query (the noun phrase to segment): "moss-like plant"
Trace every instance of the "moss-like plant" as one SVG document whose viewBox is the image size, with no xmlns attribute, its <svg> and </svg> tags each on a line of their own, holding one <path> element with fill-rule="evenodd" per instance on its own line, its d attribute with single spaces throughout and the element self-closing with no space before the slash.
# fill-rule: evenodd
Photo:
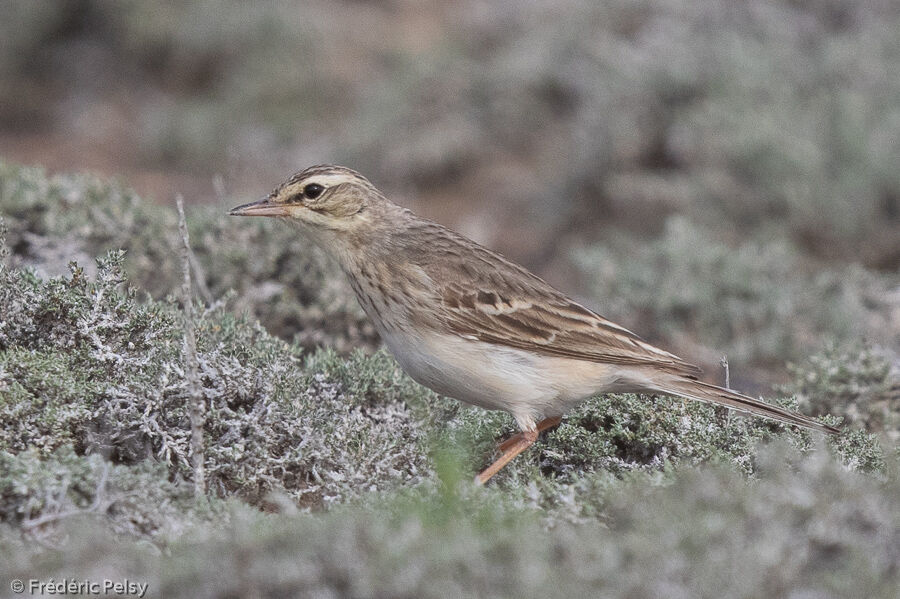
<svg viewBox="0 0 900 599">
<path fill-rule="evenodd" d="M 225 297 L 230 311 L 249 314 L 260 320 L 275 335 L 296 340 L 308 350 L 323 345 L 347 352 L 354 347 L 374 347 L 378 337 L 362 313 L 347 282 L 317 248 L 290 228 L 274 223 L 229 220 L 217 207 L 193 205 L 188 212 L 198 295 L 208 302 Z M 114 250 L 126 250 L 123 266 L 134 286 L 160 300 L 181 288 L 181 266 L 176 248 L 180 247 L 174 211 L 146 202 L 123 186 L 86 175 L 46 176 L 42 169 L 16 166 L 0 161 L 0 211 L 7 223 L 13 266 L 32 266 L 41 277 L 66 274 L 69 262 L 76 259 L 89 276 L 94 276 L 93 257 Z"/>
<path fill-rule="evenodd" d="M 671 218 L 661 236 L 649 243 L 613 235 L 601 244 L 580 249 L 574 259 L 590 283 L 597 303 L 609 317 L 627 322 L 640 314 L 640 332 L 656 337 L 675 338 L 686 333 L 727 354 L 732 361 L 777 367 L 787 358 L 798 358 L 810 347 L 820 347 L 831 341 L 858 338 L 862 333 L 888 344 L 892 341 L 889 292 L 894 277 L 880 277 L 859 267 L 838 268 L 808 264 L 797 249 L 783 240 L 760 237 L 734 247 L 697 224 L 682 218 Z"/>
<path fill-rule="evenodd" d="M 71 262 L 65 275 L 53 276 L 23 267 L 30 250 L 26 210 L 18 213 L 11 255 L 0 241 L 0 577 L 48 577 L 99 566 L 147 581 L 163 596 L 246 595 L 251 586 L 262 593 L 294 595 L 308 592 L 420 596 L 472 593 L 487 596 L 603 593 L 610 596 L 659 594 L 670 588 L 717 589 L 749 564 L 755 574 L 734 587 L 736 597 L 762 586 L 777 594 L 789 588 L 841 593 L 853 573 L 868 596 L 881 597 L 895 582 L 897 448 L 886 453 L 873 434 L 849 429 L 833 441 L 764 420 L 731 415 L 695 402 L 627 394 L 590 398 L 484 488 L 473 487 L 470 476 L 489 460 L 498 440 L 515 430 L 509 415 L 466 407 L 414 384 L 387 353 L 312 351 L 274 336 L 254 320 L 233 314 L 223 302 L 197 306 L 195 328 L 206 419 L 204 433 L 208 496 L 197 500 L 191 493 L 190 440 L 181 307 L 172 297 L 153 299 L 128 282 L 126 253 L 111 250 L 90 269 Z M 875 357 L 851 349 L 805 371 L 799 371 L 792 398 L 771 400 L 791 408 L 824 390 L 834 392 L 819 408 L 890 391 L 890 371 Z M 54 186 L 46 183 L 27 192 L 37 207 Z M 849 375 L 827 374 L 842 361 Z M 794 551 L 795 561 L 769 559 Z M 711 571 L 697 564 L 717 563 Z"/>
<path fill-rule="evenodd" d="M 793 378 L 792 382 L 781 387 L 781 393 L 796 396 L 800 405 L 816 414 L 830 413 L 842 416 L 847 422 L 864 426 L 869 431 L 883 431 L 894 443 L 900 439 L 900 371 L 891 363 L 888 352 L 869 345 L 857 342 L 840 347 L 832 343 L 822 351 L 797 364 L 789 365 Z"/>
</svg>

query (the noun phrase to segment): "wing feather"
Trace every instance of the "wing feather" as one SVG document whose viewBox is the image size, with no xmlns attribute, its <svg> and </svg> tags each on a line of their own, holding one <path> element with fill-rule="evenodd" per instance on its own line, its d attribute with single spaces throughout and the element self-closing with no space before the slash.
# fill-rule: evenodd
<svg viewBox="0 0 900 599">
<path fill-rule="evenodd" d="M 417 244 L 404 244 L 409 251 L 406 258 L 423 270 L 430 282 L 433 301 L 427 301 L 429 315 L 421 324 L 437 319 L 443 323 L 443 329 L 465 338 L 550 355 L 602 363 L 662 368 L 679 375 L 694 378 L 701 372 L 699 368 L 670 353 L 650 345 L 632 332 L 606 319 L 571 299 L 529 271 L 498 254 L 430 221 L 421 220 L 413 227 Z M 428 239 L 429 252 L 419 252 L 422 238 Z"/>
<path fill-rule="evenodd" d="M 550 355 L 604 363 L 634 366 L 652 366 L 665 368 L 679 374 L 692 377 L 701 373 L 699 368 L 644 341 L 634 333 L 609 321 L 563 295 L 542 281 L 544 288 L 530 288 L 515 291 L 515 300 L 507 299 L 513 296 L 507 285 L 497 285 L 496 277 L 493 285 L 480 285 L 478 289 L 464 289 L 452 283 L 439 286 L 442 309 L 440 316 L 447 327 L 457 335 L 482 341 Z"/>
</svg>

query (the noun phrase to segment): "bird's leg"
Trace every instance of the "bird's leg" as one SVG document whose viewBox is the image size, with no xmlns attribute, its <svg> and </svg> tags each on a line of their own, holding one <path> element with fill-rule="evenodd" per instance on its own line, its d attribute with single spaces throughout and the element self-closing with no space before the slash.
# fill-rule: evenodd
<svg viewBox="0 0 900 599">
<path fill-rule="evenodd" d="M 477 476 L 475 480 L 477 484 L 483 485 L 513 459 L 533 444 L 537 440 L 539 433 L 556 426 L 561 422 L 561 415 L 542 419 L 533 431 L 525 431 L 517 433 L 501 443 L 498 448 L 501 452 L 501 456 L 487 468 Z"/>
<path fill-rule="evenodd" d="M 561 422 L 561 415 L 542 419 L 536 426 L 536 431 L 539 433 L 556 426 Z M 498 447 L 501 452 L 505 452 L 510 447 L 511 447 L 521 439 L 522 439 L 523 433 L 519 432 L 502 442 Z"/>
<path fill-rule="evenodd" d="M 533 444 L 538 439 L 538 429 L 530 431 L 525 431 L 521 433 L 521 438 L 517 439 L 515 443 L 504 450 L 500 457 L 484 470 L 476 476 L 475 480 L 476 484 L 483 485 L 513 459 Z"/>
</svg>

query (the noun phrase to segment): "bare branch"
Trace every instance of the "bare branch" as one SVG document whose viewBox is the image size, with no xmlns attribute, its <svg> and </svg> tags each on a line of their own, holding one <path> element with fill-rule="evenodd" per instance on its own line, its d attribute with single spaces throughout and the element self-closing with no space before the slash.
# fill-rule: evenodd
<svg viewBox="0 0 900 599">
<path fill-rule="evenodd" d="M 94 500 L 89 507 L 81 509 L 72 509 L 46 513 L 36 518 L 27 519 L 22 522 L 21 527 L 24 531 L 29 531 L 49 523 L 54 522 L 74 516 L 86 514 L 99 514 L 105 512 L 119 497 L 106 500 L 106 489 L 109 471 L 109 463 L 104 461 L 100 479 L 95 490 Z M 68 488 L 67 484 L 60 495 L 64 498 Z"/>
<path fill-rule="evenodd" d="M 184 316 L 184 341 L 185 373 L 188 384 L 188 403 L 191 427 L 191 456 L 194 479 L 194 493 L 197 498 L 205 495 L 204 444 L 203 433 L 205 408 L 200 379 L 195 337 L 191 277 L 190 243 L 183 205 L 182 197 L 178 194 L 176 201 L 179 217 L 179 225 L 182 241 L 183 284 L 182 288 Z"/>
<path fill-rule="evenodd" d="M 726 356 L 723 355 L 720 361 L 720 365 L 724 368 L 724 378 L 725 376 L 724 386 L 726 389 L 730 389 L 730 379 L 729 364 Z"/>
</svg>

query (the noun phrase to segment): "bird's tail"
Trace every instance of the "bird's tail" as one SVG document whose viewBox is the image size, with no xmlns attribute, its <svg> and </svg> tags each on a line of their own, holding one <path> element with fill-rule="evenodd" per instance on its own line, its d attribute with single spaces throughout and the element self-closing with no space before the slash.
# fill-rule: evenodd
<svg viewBox="0 0 900 599">
<path fill-rule="evenodd" d="M 657 391 L 665 394 L 722 405 L 736 410 L 770 418 L 781 422 L 795 425 L 831 434 L 839 434 L 839 429 L 819 422 L 802 414 L 772 405 L 742 394 L 714 385 L 693 379 L 673 377 L 670 381 L 657 386 Z"/>
</svg>

